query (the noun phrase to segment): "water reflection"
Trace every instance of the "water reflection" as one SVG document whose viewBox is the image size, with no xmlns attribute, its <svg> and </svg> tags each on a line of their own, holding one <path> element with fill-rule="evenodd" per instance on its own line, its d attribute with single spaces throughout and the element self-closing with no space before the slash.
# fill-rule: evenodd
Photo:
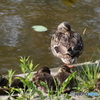
<svg viewBox="0 0 100 100">
<path fill-rule="evenodd" d="M 22 28 L 23 22 L 21 17 L 17 15 L 13 15 L 15 16 L 4 16 L 3 20 L 1 20 L 0 30 L 1 32 L 0 31 L 1 35 L 0 40 L 0 45 L 12 46 L 15 47 L 18 42 L 18 36 L 20 33 L 19 29 L 20 30 Z"/>
<path fill-rule="evenodd" d="M 100 38 L 100 2 L 99 0 L 93 1 L 95 0 L 90 0 L 88 3 L 87 0 L 81 0 L 75 3 L 72 7 L 68 7 L 63 4 L 62 4 L 60 0 L 5 0 L 5 3 L 4 1 L 0 1 L 0 72 L 4 74 L 7 74 L 7 70 L 12 68 L 12 69 L 17 71 L 17 73 L 22 73 L 20 72 L 19 63 L 20 65 L 19 60 L 20 56 L 31 56 L 31 58 L 34 62 L 34 64 L 40 64 L 40 66 L 46 65 L 50 67 L 56 67 L 62 64 L 62 62 L 57 58 L 52 55 L 50 48 L 50 40 L 52 35 L 56 29 L 57 25 L 62 22 L 64 21 L 68 21 L 71 25 L 73 29 L 74 29 L 79 33 L 83 36 L 85 46 L 83 54 L 80 57 L 78 61 L 79 62 L 87 61 L 91 59 L 91 58 L 93 54 L 93 60 L 98 59 L 99 59 L 99 53 L 97 53 L 97 47 L 99 47 L 100 43 L 99 44 Z M 42 25 L 47 27 L 48 28 L 48 32 L 42 32 L 44 33 L 35 32 L 31 27 L 34 25 Z M 87 28 L 86 35 L 82 35 L 82 33 L 85 28 Z"/>
</svg>

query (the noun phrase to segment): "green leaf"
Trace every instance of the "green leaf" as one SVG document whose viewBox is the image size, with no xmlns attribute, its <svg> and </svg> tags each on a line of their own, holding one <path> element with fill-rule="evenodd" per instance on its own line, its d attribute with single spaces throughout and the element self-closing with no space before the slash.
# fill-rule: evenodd
<svg viewBox="0 0 100 100">
<path fill-rule="evenodd" d="M 76 71 L 71 74 L 69 76 L 62 84 L 62 87 L 60 88 L 61 92 L 63 91 L 70 81 L 75 75 L 76 73 Z"/>
<path fill-rule="evenodd" d="M 32 60 L 29 64 L 29 67 L 30 71 L 34 71 L 32 70 L 33 66 L 33 64 Z"/>
<path fill-rule="evenodd" d="M 40 65 L 38 64 L 33 67 L 33 71 Z"/>
<path fill-rule="evenodd" d="M 62 3 L 65 5 L 70 6 L 74 5 L 72 4 L 74 3 L 78 0 L 62 0 Z"/>
<path fill-rule="evenodd" d="M 9 87 L 11 85 L 13 76 L 15 72 L 16 71 L 12 71 L 12 69 L 10 70 L 8 70 L 8 77 Z"/>
<path fill-rule="evenodd" d="M 48 30 L 47 28 L 41 25 L 36 25 L 31 27 L 37 32 L 44 32 Z"/>
<path fill-rule="evenodd" d="M 40 80 L 40 84 L 44 86 L 48 89 L 48 86 L 45 82 L 41 81 Z"/>
</svg>

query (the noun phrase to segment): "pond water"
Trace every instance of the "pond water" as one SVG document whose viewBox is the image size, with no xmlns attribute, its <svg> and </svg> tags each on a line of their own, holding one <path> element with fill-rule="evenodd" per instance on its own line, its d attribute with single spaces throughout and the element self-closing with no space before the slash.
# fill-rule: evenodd
<svg viewBox="0 0 100 100">
<path fill-rule="evenodd" d="M 19 66 L 20 64 L 20 56 L 25 57 L 30 56 L 30 59 L 34 61 L 34 65 L 39 64 L 40 67 L 46 65 L 44 66 L 53 67 L 57 67 L 61 65 L 62 64 L 61 60 L 53 56 L 53 55 L 50 49 L 50 43 L 51 37 L 54 33 L 59 23 L 65 21 L 69 22 L 74 30 L 75 30 L 82 35 L 84 41 L 84 51 L 82 55 L 79 58 L 77 63 L 92 60 L 90 59 L 95 60 L 100 58 L 100 55 L 97 48 L 99 48 L 100 50 L 100 0 L 78 0 L 73 6 L 69 7 L 63 4 L 62 4 L 60 0 L 1 0 L 0 3 L 0 73 L 3 74 L 7 74 L 8 69 L 12 69 L 16 71 L 16 73 L 21 73 Z M 42 25 L 48 28 L 48 32 L 44 32 L 40 33 L 41 32 L 35 32 L 31 27 L 34 25 Z M 87 28 L 86 35 L 81 34 L 85 28 Z"/>
</svg>

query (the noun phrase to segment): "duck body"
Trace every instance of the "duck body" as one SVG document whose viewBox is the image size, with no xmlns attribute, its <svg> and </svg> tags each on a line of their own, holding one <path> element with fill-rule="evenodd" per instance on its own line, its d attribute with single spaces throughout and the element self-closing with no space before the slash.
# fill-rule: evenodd
<svg viewBox="0 0 100 100">
<path fill-rule="evenodd" d="M 4 77 L 2 77 L 4 76 L 0 74 L 0 95 L 4 95 L 8 94 L 7 91 L 9 92 L 9 89 L 7 88 L 3 88 L 5 87 L 3 86 L 8 87 L 8 79 Z"/>
<path fill-rule="evenodd" d="M 59 58 L 66 64 L 71 64 L 75 63 L 78 57 L 79 57 L 83 50 L 83 41 L 81 36 L 79 36 L 81 35 L 75 32 L 75 31 L 71 29 L 69 24 L 66 22 L 64 22 L 60 24 L 57 29 L 56 33 L 52 36 L 51 43 L 51 48 L 52 52 L 54 55 L 55 56 Z"/>
<path fill-rule="evenodd" d="M 32 81 L 34 82 L 34 83 L 38 88 L 40 90 L 46 93 L 47 93 L 47 89 L 43 84 L 42 86 L 41 81 L 47 84 L 48 88 L 51 90 L 55 90 L 56 89 L 53 77 L 52 76 L 50 73 L 50 71 L 48 67 L 42 67 L 36 71 L 38 72 L 34 74 L 33 77 Z"/>
<path fill-rule="evenodd" d="M 59 88 L 61 88 L 64 81 L 68 78 L 71 73 L 70 68 L 69 67 L 64 65 L 65 66 L 61 66 L 61 67 L 58 71 L 57 75 L 54 76 L 54 77 L 56 80 Z M 74 78 L 72 78 L 68 84 L 67 84 L 65 88 L 62 92 L 63 93 L 69 93 L 74 89 L 72 89 L 74 86 Z"/>
<path fill-rule="evenodd" d="M 16 79 L 19 77 L 15 76 L 14 75 L 11 85 L 11 87 L 17 88 L 21 88 L 24 89 L 24 84 L 23 83 L 20 79 Z M 24 78 L 23 77 L 23 79 L 24 79 Z"/>
<path fill-rule="evenodd" d="M 0 87 L 4 88 L 2 87 L 7 86 L 8 86 L 8 79 L 4 77 L 0 74 Z"/>
</svg>

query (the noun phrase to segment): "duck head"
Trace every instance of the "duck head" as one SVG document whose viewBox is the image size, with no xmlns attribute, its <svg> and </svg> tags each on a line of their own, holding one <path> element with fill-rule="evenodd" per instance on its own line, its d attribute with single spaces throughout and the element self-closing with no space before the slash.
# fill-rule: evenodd
<svg viewBox="0 0 100 100">
<path fill-rule="evenodd" d="M 70 27 L 69 23 L 65 22 L 62 22 L 62 23 L 58 25 L 57 30 L 57 31 L 62 33 L 66 33 L 66 31 L 71 31 L 71 25 Z"/>
<path fill-rule="evenodd" d="M 71 73 L 69 66 L 65 65 L 64 65 L 60 67 L 58 71 L 59 72 L 67 72 Z"/>
<path fill-rule="evenodd" d="M 49 68 L 44 66 L 45 67 L 40 67 L 37 71 L 37 73 L 40 73 L 45 72 L 50 74 L 50 69 Z"/>
</svg>

